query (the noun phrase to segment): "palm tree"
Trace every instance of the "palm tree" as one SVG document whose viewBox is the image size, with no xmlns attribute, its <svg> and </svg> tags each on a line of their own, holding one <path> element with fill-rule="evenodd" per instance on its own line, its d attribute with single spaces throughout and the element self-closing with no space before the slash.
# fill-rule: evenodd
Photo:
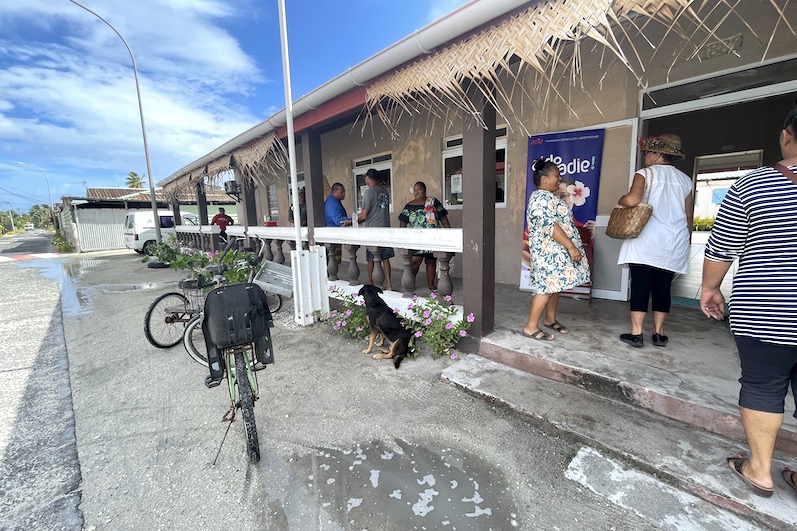
<svg viewBox="0 0 797 531">
<path fill-rule="evenodd" d="M 143 188 L 143 184 L 142 179 L 136 172 L 130 171 L 126 179 L 126 186 L 129 188 Z"/>
</svg>

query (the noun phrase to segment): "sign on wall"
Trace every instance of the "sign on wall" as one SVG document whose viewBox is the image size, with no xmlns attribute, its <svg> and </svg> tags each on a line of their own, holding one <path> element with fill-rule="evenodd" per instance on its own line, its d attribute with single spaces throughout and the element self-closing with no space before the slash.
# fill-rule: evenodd
<svg viewBox="0 0 797 531">
<path fill-rule="evenodd" d="M 528 148 L 526 193 L 524 205 L 528 205 L 529 196 L 536 188 L 533 181 L 532 161 L 542 156 L 558 165 L 562 178 L 559 190 L 560 196 L 570 208 L 582 239 L 591 267 L 592 265 L 592 242 L 594 233 L 604 136 L 604 129 L 597 129 L 529 136 Z M 523 226 L 523 249 L 521 265 L 520 290 L 535 291 L 531 279 L 531 258 L 528 244 L 529 236 L 526 213 L 524 207 Z M 590 286 L 581 286 L 567 292 L 590 295 Z"/>
</svg>

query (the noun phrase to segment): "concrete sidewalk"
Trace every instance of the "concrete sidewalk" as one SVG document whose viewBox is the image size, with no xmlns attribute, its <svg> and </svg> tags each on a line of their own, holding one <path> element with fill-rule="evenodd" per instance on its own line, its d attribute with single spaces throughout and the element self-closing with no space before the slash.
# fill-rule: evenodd
<svg viewBox="0 0 797 531">
<path fill-rule="evenodd" d="M 666 348 L 652 347 L 650 317 L 645 328 L 646 345 L 638 350 L 619 342 L 619 335 L 630 330 L 627 302 L 561 298 L 558 319 L 570 329 L 567 335 L 556 334 L 555 341 L 534 341 L 522 335 L 532 295 L 509 285 L 496 285 L 496 330 L 481 340 L 478 355 L 471 355 L 445 370 L 441 378 L 469 392 L 504 405 L 526 417 L 546 422 L 632 464 L 636 468 L 649 472 L 672 485 L 776 530 L 797 526 L 797 494 L 779 477 L 782 466 L 797 467 L 797 432 L 792 416 L 795 411 L 793 397 L 787 397 L 785 421 L 779 436 L 773 473 L 777 492 L 770 500 L 755 496 L 727 467 L 726 458 L 747 451 L 737 403 L 740 371 L 737 351 L 727 323 L 709 320 L 695 307 L 674 306 L 665 328 L 670 340 Z M 462 301 L 462 283 L 455 278 L 454 302 Z"/>
<path fill-rule="evenodd" d="M 782 529 L 797 526 L 797 499 L 794 491 L 784 483 L 778 474 L 783 466 L 794 466 L 794 460 L 782 453 L 777 453 L 773 471 L 776 482 L 776 492 L 771 499 L 757 498 L 728 468 L 725 458 L 747 450 L 744 446 L 735 441 L 656 413 L 625 400 L 617 400 L 604 395 L 614 393 L 596 383 L 587 389 L 581 385 L 585 380 L 562 383 L 471 354 L 443 371 L 442 379 L 466 391 L 503 406 L 543 426 L 550 425 L 594 448 L 685 492 L 703 499 L 767 528 Z M 626 477 L 618 474 L 601 474 L 592 479 L 582 478 L 583 486 L 607 497 L 625 496 L 639 486 L 638 480 L 629 485 Z M 684 399 L 682 408 L 687 411 L 689 402 Z"/>
</svg>

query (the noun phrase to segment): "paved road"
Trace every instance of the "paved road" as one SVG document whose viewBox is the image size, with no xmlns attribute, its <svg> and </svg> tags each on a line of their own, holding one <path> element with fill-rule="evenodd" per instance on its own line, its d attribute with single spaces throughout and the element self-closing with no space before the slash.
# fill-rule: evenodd
<svg viewBox="0 0 797 531">
<path fill-rule="evenodd" d="M 81 476 L 77 452 L 68 363 L 59 296 L 59 278 L 40 275 L 36 261 L 28 261 L 24 269 L 9 262 L 0 263 L 0 273 L 4 281 L 3 295 L 0 299 L 0 343 L 3 347 L 3 362 L 0 368 L 0 504 L 0 529 L 81 529 L 82 515 L 78 508 Z M 35 231 L 0 238 L 0 256 L 18 256 L 52 251 L 49 232 Z"/>
<path fill-rule="evenodd" d="M 364 344 L 337 336 L 321 325 L 304 330 L 292 323 L 290 304 L 278 314 L 273 335 L 278 363 L 258 374 L 262 392 L 256 408 L 263 460 L 255 466 L 247 463 L 241 424 L 234 423 L 213 466 L 226 429 L 221 420 L 228 404 L 222 387 L 209 390 L 203 386 L 204 369 L 191 361 L 180 347 L 163 351 L 148 345 L 142 331 L 143 314 L 153 298 L 173 286 L 180 273 L 145 267 L 133 252 L 113 252 L 0 265 L 0 273 L 13 284 L 12 297 L 4 297 L 0 309 L 3 323 L 25 314 L 25 325 L 4 326 L 0 337 L 15 355 L 2 371 L 2 456 L 0 482 L 5 529 L 267 529 L 271 530 L 546 529 L 652 529 L 650 522 L 567 479 L 565 471 L 582 446 L 439 382 L 440 373 L 450 360 L 433 360 L 428 356 L 406 361 L 398 371 L 361 353 Z M 20 413 L 31 400 L 40 401 L 34 416 Z M 58 302 L 58 283 L 62 284 L 62 299 Z"/>
</svg>

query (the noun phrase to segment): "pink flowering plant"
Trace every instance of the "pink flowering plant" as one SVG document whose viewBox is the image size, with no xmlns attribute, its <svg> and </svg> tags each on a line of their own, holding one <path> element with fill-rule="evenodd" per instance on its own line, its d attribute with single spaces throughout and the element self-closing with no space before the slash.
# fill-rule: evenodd
<svg viewBox="0 0 797 531">
<path fill-rule="evenodd" d="M 421 300 L 415 295 L 407 308 L 412 312 L 412 318 L 405 321 L 405 326 L 414 329 L 414 338 L 423 342 L 432 349 L 433 357 L 449 356 L 456 360 L 456 355 L 451 351 L 462 338 L 467 336 L 467 331 L 475 319 L 472 313 L 461 319 L 452 321 L 451 318 L 457 313 L 457 309 L 452 303 L 451 298 L 448 294 L 442 298 L 432 292 L 429 299 Z"/>
<path fill-rule="evenodd" d="M 411 317 L 403 317 L 394 307 L 394 312 L 398 315 L 407 330 L 414 332 L 409 344 L 411 355 L 417 354 L 416 342 L 421 341 L 431 348 L 433 357 L 449 356 L 452 360 L 458 358 L 453 350 L 460 339 L 467 336 L 467 331 L 475 319 L 472 313 L 462 319 L 452 321 L 451 317 L 457 313 L 457 308 L 452 304 L 450 296 L 440 297 L 433 293 L 430 298 L 424 301 L 415 296 L 406 308 L 411 312 Z M 333 332 L 357 339 L 368 337 L 371 330 L 366 320 L 366 310 L 362 298 L 345 292 L 332 285 L 329 290 L 340 302 L 342 308 L 331 312 L 325 316 L 321 316 L 319 320 L 331 326 Z"/>
<path fill-rule="evenodd" d="M 346 293 L 339 289 L 333 286 L 328 290 L 340 300 L 342 306 L 342 310 L 333 310 L 325 316 L 321 317 L 321 321 L 331 325 L 333 332 L 348 336 L 357 339 L 367 337 L 370 333 L 370 327 L 367 323 L 364 302 L 361 297 Z"/>
</svg>

